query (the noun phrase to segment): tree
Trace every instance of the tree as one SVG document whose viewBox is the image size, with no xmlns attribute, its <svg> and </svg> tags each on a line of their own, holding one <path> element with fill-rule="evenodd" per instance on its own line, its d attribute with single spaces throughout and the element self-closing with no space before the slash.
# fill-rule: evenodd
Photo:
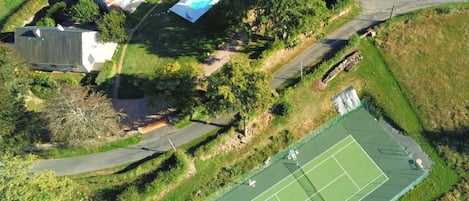
<svg viewBox="0 0 469 201">
<path fill-rule="evenodd" d="M 127 36 L 125 26 L 125 22 L 126 18 L 125 14 L 116 12 L 117 11 L 112 11 L 109 13 L 104 15 L 103 19 L 102 20 L 98 25 L 99 31 L 100 29 L 101 39 L 102 41 L 107 42 L 111 41 L 118 42 L 122 42 L 126 40 Z"/>
<path fill-rule="evenodd" d="M 48 126 L 51 133 L 51 141 L 63 142 L 70 146 L 75 146 L 88 147 L 91 145 L 108 140 L 108 137 L 114 136 L 120 131 L 119 122 L 124 115 L 123 113 L 119 112 L 114 109 L 110 100 L 100 92 L 94 92 L 85 87 L 70 85 L 65 85 L 58 88 L 56 93 L 52 94 L 47 101 L 43 112 L 45 118 L 49 121 Z"/>
<path fill-rule="evenodd" d="M 37 26 L 41 26 L 54 27 L 56 26 L 56 23 L 54 19 L 50 17 L 47 16 L 43 18 L 36 23 Z"/>
<path fill-rule="evenodd" d="M 278 39 L 284 41 L 285 45 L 290 46 L 296 45 L 298 35 L 303 34 L 310 35 L 323 26 L 327 21 L 330 15 L 325 2 L 322 0 L 260 0 L 255 11 L 256 16 L 255 25 L 262 28 L 261 30 L 265 31 L 264 35 L 273 39 L 274 41 Z"/>
<path fill-rule="evenodd" d="M 26 93 L 31 82 L 31 77 L 28 65 L 22 57 L 11 47 L 0 43 L 0 142 L 1 146 L 0 151 L 8 150 L 11 148 L 17 149 L 22 147 L 27 140 L 28 134 L 23 132 L 24 127 L 20 126 L 21 125 L 26 114 L 24 99 Z"/>
<path fill-rule="evenodd" d="M 98 17 L 100 13 L 99 6 L 92 0 L 79 0 L 79 2 L 71 7 L 72 14 L 72 18 L 76 21 L 80 23 L 88 23 L 92 22 Z"/>
<path fill-rule="evenodd" d="M 190 108 L 194 106 L 196 102 L 194 99 L 196 92 L 196 88 L 198 84 L 199 78 L 201 71 L 200 67 L 196 64 L 181 65 L 177 62 L 172 64 L 167 65 L 157 71 L 152 81 L 151 86 L 151 93 L 156 95 L 165 100 L 171 103 L 172 106 L 177 108 L 183 112 Z"/>
<path fill-rule="evenodd" d="M 238 61 L 231 61 L 226 64 L 216 73 L 208 78 L 208 83 L 206 96 L 207 100 L 206 106 L 209 113 L 214 114 L 226 113 L 235 111 L 239 113 L 244 122 L 244 133 L 247 134 L 247 129 L 246 122 L 249 113 L 257 109 L 264 109 L 272 104 L 276 95 L 269 87 L 269 76 L 261 71 L 255 69 L 246 61 L 236 60 Z"/>
<path fill-rule="evenodd" d="M 0 163 L 0 200 L 19 201 L 46 201 L 50 200 L 61 201 L 76 200 L 75 196 L 76 196 L 73 184 L 71 180 L 67 178 L 57 178 L 51 170 L 34 173 L 30 173 L 30 169 L 35 162 L 33 156 L 21 157 L 16 157 L 11 154 L 2 154 L 0 161 L 3 161 L 3 167 Z"/>
</svg>

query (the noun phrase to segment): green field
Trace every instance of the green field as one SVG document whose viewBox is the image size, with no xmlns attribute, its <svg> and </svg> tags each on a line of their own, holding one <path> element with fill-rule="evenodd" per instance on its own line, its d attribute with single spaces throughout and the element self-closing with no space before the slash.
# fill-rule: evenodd
<svg viewBox="0 0 469 201">
<path fill-rule="evenodd" d="M 361 200 L 381 185 L 388 180 L 388 178 L 355 140 L 352 136 L 348 136 L 334 145 L 320 155 L 304 165 L 297 166 L 294 161 L 283 163 L 293 173 L 279 182 L 252 200 L 351 200 Z M 341 193 L 337 193 L 337 189 L 341 189 Z"/>
</svg>

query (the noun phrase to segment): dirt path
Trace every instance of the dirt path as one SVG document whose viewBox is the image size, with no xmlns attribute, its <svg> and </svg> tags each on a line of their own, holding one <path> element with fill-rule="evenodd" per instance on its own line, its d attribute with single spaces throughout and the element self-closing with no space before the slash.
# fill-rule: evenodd
<svg viewBox="0 0 469 201">
<path fill-rule="evenodd" d="M 203 67 L 205 76 L 208 76 L 213 73 L 220 68 L 226 63 L 230 60 L 232 54 L 238 52 L 247 42 L 247 36 L 244 34 L 238 34 L 233 36 L 233 40 L 227 44 L 222 45 L 221 49 L 216 51 L 207 59 L 203 62 Z"/>
<path fill-rule="evenodd" d="M 122 49 L 122 52 L 120 56 L 118 64 L 116 68 L 116 72 L 113 89 L 112 94 L 113 99 L 117 99 L 118 97 L 118 92 L 120 84 L 120 76 L 122 68 L 123 61 L 125 56 L 128 45 L 132 39 L 134 34 L 143 23 L 146 19 L 156 8 L 161 2 L 160 0 L 159 2 L 152 7 L 142 18 L 134 28 L 130 30 L 129 36 Z"/>
</svg>

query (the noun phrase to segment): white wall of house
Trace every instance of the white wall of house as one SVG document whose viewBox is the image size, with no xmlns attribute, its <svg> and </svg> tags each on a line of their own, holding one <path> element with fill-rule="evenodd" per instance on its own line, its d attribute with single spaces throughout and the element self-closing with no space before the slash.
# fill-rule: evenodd
<svg viewBox="0 0 469 201">
<path fill-rule="evenodd" d="M 100 33 L 94 32 L 87 32 L 83 33 L 82 40 L 82 59 L 84 66 L 88 72 L 92 70 L 94 65 L 97 63 L 103 63 L 107 60 L 111 60 L 114 54 L 118 44 L 113 42 L 111 43 L 104 43 L 97 41 L 98 35 Z"/>
<path fill-rule="evenodd" d="M 82 49 L 81 53 L 82 61 L 83 66 L 87 69 L 87 72 L 90 72 L 95 62 L 95 59 L 93 55 L 93 51 L 97 45 L 96 38 L 97 32 L 83 32 L 82 35 Z"/>
<path fill-rule="evenodd" d="M 93 54 L 96 63 L 103 63 L 107 60 L 111 60 L 117 48 L 118 43 L 111 42 L 107 43 L 97 42 L 95 47 L 93 49 Z"/>
</svg>

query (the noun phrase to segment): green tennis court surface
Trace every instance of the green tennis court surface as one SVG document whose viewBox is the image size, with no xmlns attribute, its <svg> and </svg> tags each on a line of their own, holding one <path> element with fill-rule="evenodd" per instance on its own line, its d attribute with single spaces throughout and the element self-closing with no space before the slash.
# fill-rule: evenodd
<svg viewBox="0 0 469 201">
<path fill-rule="evenodd" d="M 293 173 L 279 182 L 253 200 L 329 200 L 360 200 L 368 195 L 382 184 L 388 180 L 388 178 L 363 150 L 359 144 L 349 135 L 320 155 L 306 164 L 298 166 L 295 161 L 287 162 L 283 164 Z M 337 189 L 340 189 L 340 193 L 337 193 Z"/>
<path fill-rule="evenodd" d="M 242 176 L 237 182 L 233 182 L 213 195 L 212 199 L 220 201 L 258 200 L 279 201 L 285 200 L 316 201 L 337 201 L 348 200 L 381 201 L 396 200 L 425 178 L 428 174 L 429 168 L 425 169 L 417 167 L 415 161 L 425 157 L 418 145 L 412 146 L 402 139 L 408 137 L 392 133 L 391 129 L 375 119 L 366 109 L 362 107 L 343 116 L 339 116 L 313 131 L 309 135 L 269 158 L 268 163 L 261 163 L 258 167 Z M 298 151 L 297 157 L 290 156 Z M 255 181 L 255 186 L 248 183 Z"/>
</svg>

